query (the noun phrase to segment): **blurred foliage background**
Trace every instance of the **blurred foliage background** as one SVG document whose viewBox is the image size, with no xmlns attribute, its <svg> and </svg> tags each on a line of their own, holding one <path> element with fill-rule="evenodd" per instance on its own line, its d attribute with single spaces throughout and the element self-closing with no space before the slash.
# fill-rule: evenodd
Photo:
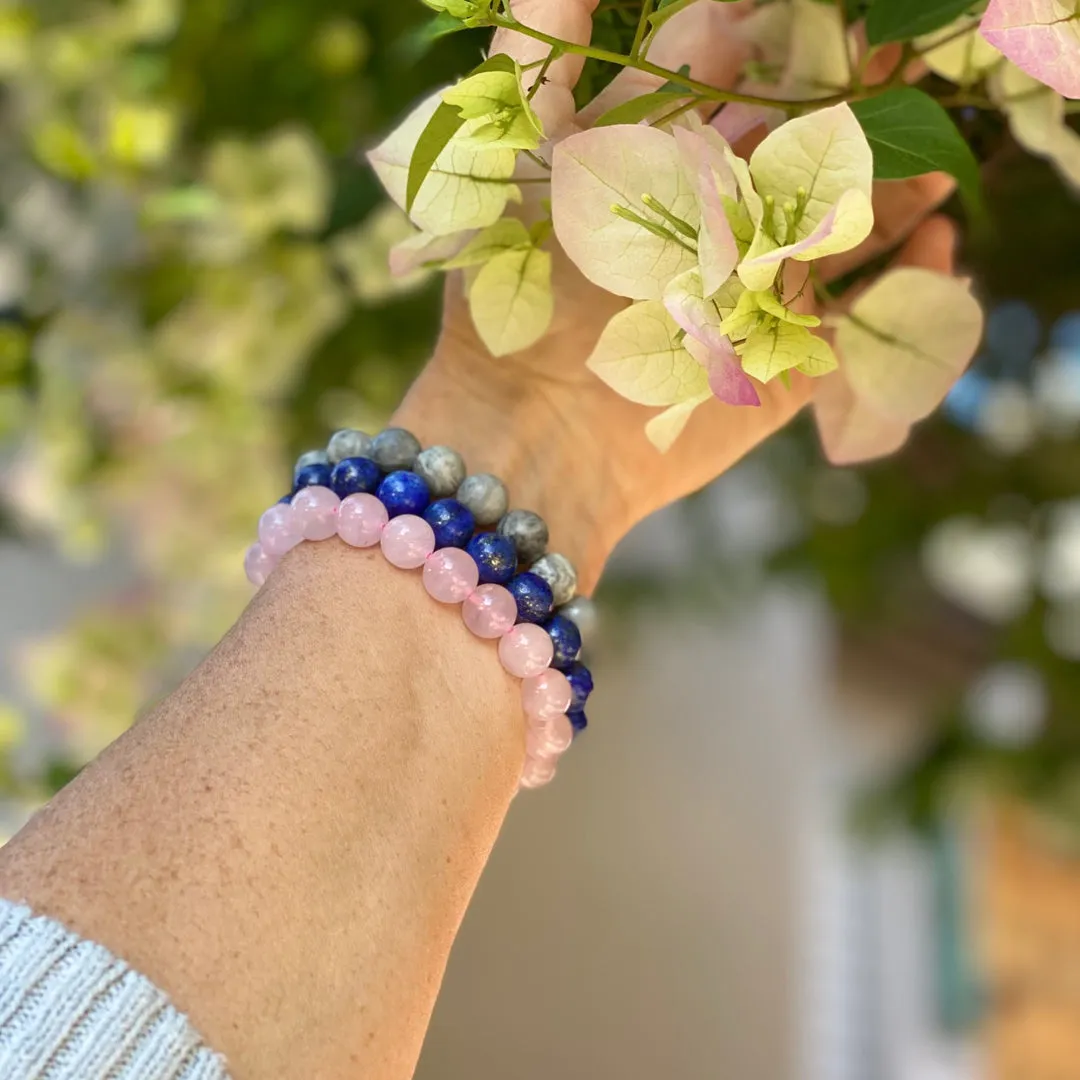
<svg viewBox="0 0 1080 1080">
<path fill-rule="evenodd" d="M 479 30 L 432 41 L 422 4 L 365 0 L 5 0 L 0 14 L 0 527 L 16 543 L 55 544 L 71 559 L 91 560 L 120 547 L 134 569 L 133 584 L 107 604 L 16 658 L 37 700 L 64 732 L 68 749 L 60 758 L 25 754 L 23 721 L 14 708 L 0 705 L 1 785 L 10 794 L 35 800 L 61 783 L 226 629 L 248 597 L 240 555 L 295 455 L 339 426 L 377 427 L 393 407 L 429 349 L 438 321 L 438 282 L 389 279 L 386 252 L 408 229 L 362 164 L 359 152 L 426 90 L 475 65 L 486 41 Z M 740 545 L 717 535 L 700 499 L 684 506 L 711 575 L 658 580 L 612 575 L 603 588 L 610 606 L 731 602 L 772 575 L 797 573 L 819 582 L 840 617 L 848 647 L 883 682 L 926 685 L 928 732 L 905 774 L 870 806 L 928 824 L 956 790 L 974 782 L 1003 785 L 1044 807 L 1080 837 L 1080 322 L 1080 207 L 1049 169 L 1021 153 L 995 115 L 963 110 L 958 119 L 983 160 L 994 229 L 962 252 L 991 313 L 985 348 L 940 415 L 922 426 L 901 456 L 857 471 L 826 468 L 807 427 L 795 427 L 721 482 L 749 490 L 772 524 Z M 624 3 L 604 3 L 597 18 L 599 38 L 616 47 L 635 24 Z M 579 93 L 589 98 L 613 73 L 590 61 Z"/>
</svg>

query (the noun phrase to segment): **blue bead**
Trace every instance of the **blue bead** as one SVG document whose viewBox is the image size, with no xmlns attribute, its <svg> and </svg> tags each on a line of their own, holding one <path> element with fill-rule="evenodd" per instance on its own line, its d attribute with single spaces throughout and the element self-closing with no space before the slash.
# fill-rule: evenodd
<svg viewBox="0 0 1080 1080">
<path fill-rule="evenodd" d="M 579 711 L 583 709 L 586 701 L 594 687 L 593 677 L 589 669 L 578 660 L 565 667 L 564 672 L 570 684 L 573 695 L 569 711 Z"/>
<path fill-rule="evenodd" d="M 437 549 L 448 547 L 464 547 L 472 537 L 475 530 L 475 519 L 470 510 L 455 499 L 447 498 L 432 503 L 422 515 L 434 531 Z"/>
<path fill-rule="evenodd" d="M 482 533 L 473 537 L 466 549 L 476 562 L 479 569 L 479 583 L 506 584 L 513 577 L 517 567 L 517 558 L 515 546 L 509 539 L 496 533 Z"/>
<path fill-rule="evenodd" d="M 568 711 L 566 715 L 573 729 L 573 737 L 575 738 L 583 732 L 587 728 L 588 724 L 586 714 L 581 709 Z"/>
<path fill-rule="evenodd" d="M 545 580 L 530 572 L 523 572 L 513 577 L 507 585 L 517 604 L 519 622 L 542 624 L 551 614 L 554 605 L 552 589 Z"/>
<path fill-rule="evenodd" d="M 552 665 L 561 670 L 567 668 L 577 657 L 581 650 L 582 642 L 580 632 L 573 621 L 561 615 L 554 615 L 544 626 L 551 638 L 554 646 L 554 654 Z"/>
<path fill-rule="evenodd" d="M 290 504 L 292 500 L 293 496 L 291 493 L 283 496 L 278 500 L 278 504 Z"/>
<path fill-rule="evenodd" d="M 374 493 L 378 488 L 382 478 L 381 468 L 372 460 L 364 457 L 354 457 L 341 460 L 333 469 L 331 476 L 331 487 L 338 496 L 343 499 L 349 495 L 361 493 Z"/>
<path fill-rule="evenodd" d="M 430 493 L 426 483 L 418 474 L 402 470 L 390 473 L 381 482 L 377 490 L 377 496 L 384 504 L 391 518 L 406 514 L 419 515 L 427 508 L 430 501 Z"/>
<path fill-rule="evenodd" d="M 294 482 L 294 493 L 306 487 L 313 486 L 331 487 L 331 469 L 329 465 L 321 464 L 312 464 L 297 470 Z"/>
</svg>

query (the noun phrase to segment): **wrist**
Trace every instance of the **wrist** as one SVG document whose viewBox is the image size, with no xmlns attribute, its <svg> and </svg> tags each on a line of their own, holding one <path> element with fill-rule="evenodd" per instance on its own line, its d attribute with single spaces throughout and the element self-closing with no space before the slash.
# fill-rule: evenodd
<svg viewBox="0 0 1080 1080">
<path fill-rule="evenodd" d="M 436 357 L 415 381 L 392 422 L 413 431 L 424 445 L 447 445 L 462 453 L 470 473 L 492 473 L 507 483 L 512 507 L 532 510 L 541 515 L 550 527 L 550 549 L 564 554 L 576 566 L 580 593 L 591 594 L 610 552 L 628 526 L 630 515 L 612 478 L 601 445 L 584 424 L 575 423 L 573 405 L 556 392 L 540 394 L 530 380 L 519 386 L 513 379 L 492 380 L 490 358 L 474 368 Z"/>
</svg>

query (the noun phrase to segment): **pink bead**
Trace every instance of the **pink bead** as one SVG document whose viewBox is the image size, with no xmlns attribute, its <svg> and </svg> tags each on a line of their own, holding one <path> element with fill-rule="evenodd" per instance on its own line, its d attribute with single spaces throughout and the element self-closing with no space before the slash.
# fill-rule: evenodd
<svg viewBox="0 0 1080 1080">
<path fill-rule="evenodd" d="M 522 678 L 538 675 L 550 665 L 554 655 L 553 643 L 547 632 L 542 627 L 529 623 L 523 623 L 513 627 L 499 642 L 499 655 L 504 668 L 512 675 Z"/>
<path fill-rule="evenodd" d="M 535 758 L 557 757 L 567 750 L 573 741 L 573 728 L 568 717 L 564 714 L 559 714 L 549 719 L 532 723 L 527 734 L 526 745 L 526 753 Z"/>
<path fill-rule="evenodd" d="M 426 590 L 435 599 L 443 603 L 461 603 L 476 589 L 479 578 L 479 571 L 475 560 L 466 552 L 458 548 L 448 547 L 432 553 L 424 565 L 423 582 Z"/>
<path fill-rule="evenodd" d="M 244 560 L 244 567 L 247 578 L 255 587 L 261 587 L 276 564 L 276 560 L 264 550 L 261 544 L 257 543 L 248 548 Z"/>
<path fill-rule="evenodd" d="M 337 530 L 336 514 L 340 505 L 340 498 L 330 489 L 319 486 L 310 486 L 302 489 L 292 498 L 292 506 L 294 513 L 302 524 L 304 540 L 321 541 L 334 536 Z"/>
<path fill-rule="evenodd" d="M 517 604 L 512 594 L 505 587 L 495 584 L 485 584 L 480 586 L 464 601 L 462 609 L 463 619 L 469 630 L 477 636 L 485 639 L 500 638 L 513 628 L 517 615 Z"/>
<path fill-rule="evenodd" d="M 572 689 L 566 676 L 556 670 L 549 668 L 540 673 L 525 679 L 522 684 L 522 705 L 527 716 L 535 720 L 547 720 L 567 712 L 572 699 Z"/>
<path fill-rule="evenodd" d="M 520 783 L 521 788 L 533 789 L 546 785 L 554 778 L 556 770 L 556 763 L 554 758 L 537 758 L 527 757 L 524 765 Z"/>
<path fill-rule="evenodd" d="M 354 547 L 363 548 L 371 547 L 379 543 L 382 532 L 389 520 L 388 512 L 382 502 L 372 494 L 359 493 L 350 495 L 341 501 L 337 517 L 337 534 L 347 544 Z"/>
<path fill-rule="evenodd" d="M 259 542 L 266 553 L 276 558 L 280 558 L 304 539 L 302 522 L 290 505 L 277 504 L 263 513 L 259 521 L 258 530 Z"/>
<path fill-rule="evenodd" d="M 382 531 L 381 540 L 382 551 L 389 562 L 396 567 L 404 569 L 414 569 L 422 566 L 435 549 L 435 538 L 432 528 L 423 518 L 413 515 L 402 515 L 391 520 Z"/>
</svg>

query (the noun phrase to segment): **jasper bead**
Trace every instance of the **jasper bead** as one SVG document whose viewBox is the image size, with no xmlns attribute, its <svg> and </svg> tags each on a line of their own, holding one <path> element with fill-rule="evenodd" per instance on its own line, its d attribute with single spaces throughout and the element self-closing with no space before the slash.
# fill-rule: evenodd
<svg viewBox="0 0 1080 1080">
<path fill-rule="evenodd" d="M 363 431 L 352 429 L 343 429 L 334 433 L 329 440 L 327 448 L 327 455 L 331 464 L 335 465 L 348 458 L 370 458 L 372 441 L 371 437 Z"/>
<path fill-rule="evenodd" d="M 434 534 L 430 526 L 422 518 L 412 515 L 402 515 L 391 520 L 382 531 L 380 541 L 383 553 L 391 564 L 402 569 L 415 569 L 423 566 L 435 548 Z"/>
<path fill-rule="evenodd" d="M 528 565 L 543 556 L 546 550 L 549 538 L 548 527 L 540 516 L 531 511 L 516 509 L 510 511 L 500 519 L 496 531 L 510 539 L 514 544 L 520 561 Z"/>
<path fill-rule="evenodd" d="M 321 541 L 329 538 L 337 532 L 337 514 L 341 499 L 327 487 L 314 486 L 303 489 L 294 496 L 292 503 L 293 513 L 301 523 L 304 539 L 314 541 Z"/>
<path fill-rule="evenodd" d="M 294 513 L 290 502 L 287 506 L 279 503 L 265 511 L 260 519 L 258 527 L 258 536 L 261 547 L 267 554 L 275 558 L 280 558 L 303 540 L 303 521 Z"/>
<path fill-rule="evenodd" d="M 519 678 L 526 678 L 538 674 L 548 668 L 551 662 L 553 651 L 551 639 L 543 628 L 530 624 L 519 624 L 504 635 L 499 641 L 499 656 L 504 668 L 512 675 Z"/>
<path fill-rule="evenodd" d="M 464 480 L 466 475 L 465 463 L 460 454 L 448 447 L 442 446 L 434 446 L 422 451 L 418 456 L 412 470 L 426 482 L 433 498 L 439 499 L 453 496 Z"/>
<path fill-rule="evenodd" d="M 551 587 L 556 605 L 567 604 L 575 595 L 577 584 L 576 572 L 567 557 L 556 553 L 547 553 L 529 567 L 530 571 L 545 579 Z"/>
<path fill-rule="evenodd" d="M 522 775 L 519 782 L 522 789 L 535 789 L 550 783 L 556 773 L 556 760 L 550 757 L 540 758 L 527 757 L 523 769 Z"/>
<path fill-rule="evenodd" d="M 430 502 L 430 494 L 426 484 L 422 478 L 411 471 L 400 470 L 391 473 L 383 479 L 377 490 L 378 498 L 384 503 L 391 518 L 404 514 L 421 515 Z"/>
<path fill-rule="evenodd" d="M 561 669 L 570 666 L 580 653 L 582 644 L 580 635 L 574 623 L 562 615 L 556 614 L 543 625 L 552 640 L 554 649 L 553 666 Z"/>
<path fill-rule="evenodd" d="M 402 428 L 389 428 L 373 438 L 370 456 L 387 472 L 411 469 L 421 451 L 421 445 L 413 434 Z"/>
<path fill-rule="evenodd" d="M 335 465 L 331 474 L 331 487 L 342 499 L 354 494 L 376 492 L 382 480 L 382 471 L 374 460 L 364 457 L 350 457 L 341 460 Z"/>
<path fill-rule="evenodd" d="M 330 489 L 332 471 L 330 465 L 318 463 L 305 466 L 296 470 L 294 478 L 294 494 L 307 487 L 316 486 Z"/>
<path fill-rule="evenodd" d="M 257 587 L 261 587 L 276 564 L 274 558 L 265 551 L 261 544 L 257 543 L 250 546 L 245 555 L 244 562 L 245 573 L 250 583 Z"/>
<path fill-rule="evenodd" d="M 579 661 L 575 661 L 564 668 L 564 673 L 572 690 L 572 698 L 569 710 L 576 711 L 583 709 L 586 702 L 594 687 L 593 677 L 589 669 Z"/>
<path fill-rule="evenodd" d="M 529 572 L 524 572 L 514 576 L 507 585 L 517 604 L 519 622 L 542 623 L 552 614 L 553 600 L 551 589 L 543 579 Z"/>
<path fill-rule="evenodd" d="M 339 508 L 337 518 L 337 532 L 342 541 L 351 546 L 359 548 L 373 547 L 380 542 L 382 532 L 389 520 L 389 516 L 383 503 L 373 494 L 360 493 L 344 497 Z"/>
<path fill-rule="evenodd" d="M 456 498 L 471 511 L 478 525 L 483 526 L 495 525 L 506 513 L 508 506 L 508 491 L 498 478 L 489 474 L 478 474 L 467 477 L 462 483 L 457 492 Z"/>
<path fill-rule="evenodd" d="M 565 675 L 555 670 L 548 668 L 536 675 L 525 678 L 522 684 L 522 706 L 527 716 L 534 720 L 541 721 L 549 720 L 566 712 L 572 700 L 572 689 Z"/>
<path fill-rule="evenodd" d="M 517 566 L 516 555 L 512 543 L 505 538 L 493 533 L 482 533 L 473 537 L 469 542 L 466 549 L 476 562 L 479 568 L 481 582 L 486 583 L 506 584 L 514 575 Z"/>
<path fill-rule="evenodd" d="M 475 521 L 471 512 L 455 499 L 440 499 L 429 506 L 423 513 L 423 517 L 433 528 L 436 538 L 437 548 L 452 547 L 464 547 L 472 537 L 475 530 Z"/>
<path fill-rule="evenodd" d="M 578 595 L 565 604 L 558 608 L 557 613 L 564 616 L 574 622 L 580 632 L 584 645 L 594 640 L 599 628 L 599 617 L 595 603 L 587 597 Z"/>
<path fill-rule="evenodd" d="M 478 586 L 478 571 L 475 561 L 465 552 L 458 548 L 451 547 L 436 551 L 430 555 L 424 566 L 423 583 L 427 592 L 435 599 L 443 603 L 462 603 Z"/>
<path fill-rule="evenodd" d="M 304 453 L 299 456 L 294 467 L 294 481 L 302 470 L 314 465 L 330 465 L 331 463 L 328 455 L 325 451 L 319 450 L 313 450 Z"/>
<path fill-rule="evenodd" d="M 492 584 L 481 584 L 464 602 L 462 608 L 463 619 L 469 630 L 479 637 L 489 639 L 500 638 L 513 628 L 516 615 L 516 605 L 512 596 L 503 586 Z"/>
</svg>

